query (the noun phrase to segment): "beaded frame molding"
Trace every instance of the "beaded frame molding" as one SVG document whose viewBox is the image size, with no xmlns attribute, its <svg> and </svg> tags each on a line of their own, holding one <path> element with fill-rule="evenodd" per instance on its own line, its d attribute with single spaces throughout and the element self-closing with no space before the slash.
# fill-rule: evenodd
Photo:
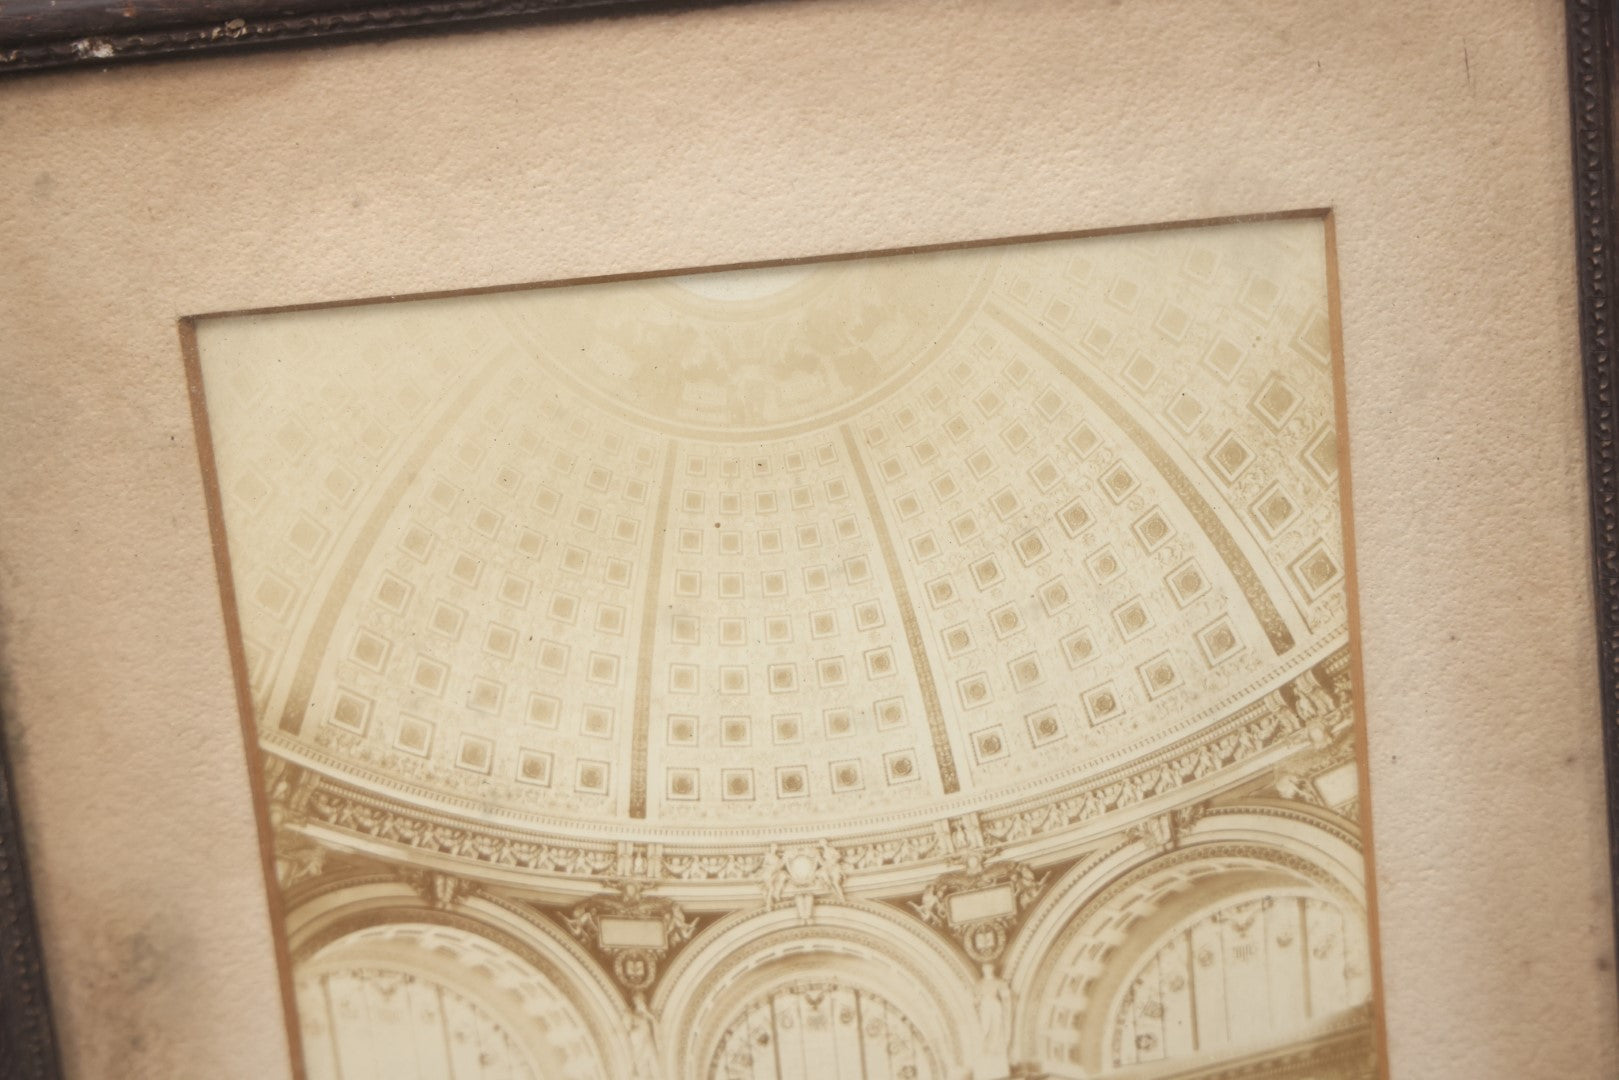
<svg viewBox="0 0 1619 1080">
<path fill-rule="evenodd" d="M 214 54 L 227 50 L 332 42 L 527 23 L 674 11 L 754 0 L 399 0 L 382 4 L 350 0 L 133 0 L 118 6 L 99 0 L 9 0 L 0 11 L 0 75 L 146 59 Z M 1619 349 L 1616 345 L 1616 214 L 1616 150 L 1613 109 L 1619 61 L 1615 35 L 1619 20 L 1619 0 L 1565 0 L 1577 275 L 1586 420 L 1603 747 L 1607 772 L 1611 871 L 1619 897 Z M 0 738 L 0 1075 L 16 1080 L 59 1080 L 61 1073 L 10 767 Z"/>
<path fill-rule="evenodd" d="M 1586 435 L 1603 742 L 1609 822 L 1610 879 L 1614 887 L 1615 927 L 1619 931 L 1619 357 L 1615 341 L 1615 243 L 1619 238 L 1616 222 L 1616 156 L 1619 146 L 1614 128 L 1613 102 L 1619 70 L 1619 0 L 1565 0 L 1581 349 L 1586 407 Z"/>
<path fill-rule="evenodd" d="M 759 0 L 381 0 L 127 0 L 119 5 L 106 0 L 10 0 L 0 7 L 0 74 L 145 59 L 214 54 L 224 51 L 378 38 L 660 12 L 665 13 Z"/>
</svg>

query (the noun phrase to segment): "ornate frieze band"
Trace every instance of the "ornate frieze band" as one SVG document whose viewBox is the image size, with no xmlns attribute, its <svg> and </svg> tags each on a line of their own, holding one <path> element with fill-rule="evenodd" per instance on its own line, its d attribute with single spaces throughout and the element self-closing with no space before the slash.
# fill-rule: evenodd
<svg viewBox="0 0 1619 1080">
<path fill-rule="evenodd" d="M 910 830 L 834 841 L 836 852 L 847 872 L 862 876 L 944 858 L 963 846 L 1021 844 L 1075 830 L 1291 745 L 1290 759 L 1312 756 L 1328 761 L 1350 721 L 1347 656 L 1342 652 L 1237 715 L 1234 724 L 1215 725 L 1201 741 L 1169 759 L 1140 763 L 1135 769 L 1057 793 L 1054 797 L 1002 813 L 971 815 L 971 829 L 955 830 L 931 824 Z M 539 836 L 440 817 L 361 792 L 330 778 L 303 771 L 309 790 L 299 796 L 296 823 L 330 834 L 415 850 L 435 857 L 568 879 L 598 879 L 619 875 L 681 883 L 741 883 L 759 880 L 770 849 L 746 844 L 697 848 L 670 843 L 593 843 Z"/>
</svg>

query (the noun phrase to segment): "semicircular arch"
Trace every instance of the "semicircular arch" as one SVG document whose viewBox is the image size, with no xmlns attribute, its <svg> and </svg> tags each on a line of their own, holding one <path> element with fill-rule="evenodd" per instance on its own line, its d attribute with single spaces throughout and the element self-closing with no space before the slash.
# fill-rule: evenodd
<svg viewBox="0 0 1619 1080">
<path fill-rule="evenodd" d="M 435 928 L 468 936 L 508 956 L 554 988 L 575 1012 L 608 1077 L 630 1075 L 623 1031 L 626 1016 L 621 996 L 611 981 L 573 939 L 541 917 L 501 898 L 476 894 L 458 899 L 446 909 L 429 903 L 413 888 L 397 879 L 380 877 L 355 880 L 311 897 L 287 914 L 288 946 L 294 975 L 336 944 L 350 938 L 401 927 Z"/>
<path fill-rule="evenodd" d="M 652 999 L 665 1031 L 673 1036 L 662 1050 L 672 1076 L 697 1076 L 712 1056 L 731 1014 L 742 1002 L 792 978 L 802 959 L 813 957 L 817 971 L 833 972 L 898 1007 L 937 1051 L 946 1069 L 962 1067 L 972 1036 L 961 1027 L 975 1016 L 973 1001 L 975 971 L 951 945 L 919 923 L 882 904 L 857 901 L 846 904 L 818 904 L 810 921 L 801 921 L 791 907 L 736 913 L 704 931 L 673 963 Z"/>
<path fill-rule="evenodd" d="M 1164 905 L 1174 897 L 1195 893 L 1200 909 L 1236 895 L 1266 890 L 1312 890 L 1362 914 L 1366 907 L 1364 863 L 1355 835 L 1325 819 L 1289 807 L 1247 806 L 1210 812 L 1181 833 L 1176 848 L 1166 851 L 1133 840 L 1072 868 L 1039 901 L 1008 948 L 1003 965 L 1019 1006 L 1014 1031 L 1014 1050 L 1022 1060 L 1045 1061 L 1052 1055 L 1039 1034 L 1051 1018 L 1058 984 L 1064 987 L 1062 1026 L 1080 1033 L 1071 1045 L 1078 1045 L 1083 1068 L 1097 1069 L 1101 1056 L 1100 1005 L 1112 997 L 1142 951 L 1180 917 Z"/>
</svg>

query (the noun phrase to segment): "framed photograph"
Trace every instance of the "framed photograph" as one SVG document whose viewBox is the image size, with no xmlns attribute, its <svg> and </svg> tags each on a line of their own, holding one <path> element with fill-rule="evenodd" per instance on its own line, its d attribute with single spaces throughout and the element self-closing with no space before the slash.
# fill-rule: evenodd
<svg viewBox="0 0 1619 1080">
<path fill-rule="evenodd" d="M 16 1076 L 1011 1080 L 1610 1076 L 1619 1065 L 1609 827 L 1619 544 L 1612 434 L 1610 12 L 1594 4 L 1323 10 L 1290 4 L 742 4 L 271 52 L 239 45 L 577 10 L 248 11 L 210 38 L 207 11 L 135 12 L 120 37 L 79 8 L 40 15 L 0 65 L 67 68 L 0 81 L 5 217 L 18 241 L 4 278 L 6 506 L 1 533 L 6 739 L 4 1064 Z M 210 55 L 147 65 L 101 62 L 188 50 Z"/>
</svg>

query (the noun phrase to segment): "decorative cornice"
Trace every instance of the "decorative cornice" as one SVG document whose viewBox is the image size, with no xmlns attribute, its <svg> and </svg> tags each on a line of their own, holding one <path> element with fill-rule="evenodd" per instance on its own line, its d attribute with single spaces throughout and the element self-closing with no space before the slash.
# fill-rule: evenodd
<svg viewBox="0 0 1619 1080">
<path fill-rule="evenodd" d="M 1331 691 L 1310 676 L 1308 693 L 1272 693 L 1238 730 L 1213 733 L 1207 743 L 1166 763 L 1148 762 L 1126 777 L 1056 793 L 1040 804 L 997 817 L 988 815 L 934 822 L 912 832 L 830 839 L 852 893 L 875 897 L 912 893 L 937 864 L 956 855 L 963 845 L 990 844 L 1012 857 L 1042 868 L 1063 860 L 1106 834 L 1140 825 L 1137 821 L 1210 796 L 1212 787 L 1228 790 L 1267 775 L 1277 762 L 1322 755 L 1323 745 L 1344 747 L 1350 737 L 1345 671 L 1324 673 Z M 707 910 L 732 908 L 759 889 L 770 847 L 751 843 L 704 847 L 630 841 L 617 844 L 595 843 L 512 831 L 399 806 L 320 776 L 288 828 L 337 849 L 361 850 L 392 861 L 420 864 L 560 895 L 594 892 L 598 882 L 622 875 L 636 876 L 654 887 L 675 889 L 682 901 Z M 1354 834 L 1336 829 L 1353 844 Z M 277 790 L 303 790 L 286 784 Z"/>
<path fill-rule="evenodd" d="M 1194 744 L 1177 747 L 1172 757 L 1147 759 L 1130 772 L 1108 782 L 1074 790 L 1007 812 L 981 815 L 984 836 L 998 843 L 1012 844 L 1057 831 L 1166 794 L 1239 765 L 1281 743 L 1295 741 L 1301 754 L 1318 750 L 1323 741 L 1342 740 L 1352 725 L 1349 655 L 1345 648 L 1290 683 L 1292 701 L 1278 689 L 1237 715 L 1245 721 L 1233 727 L 1218 726 Z"/>
</svg>

